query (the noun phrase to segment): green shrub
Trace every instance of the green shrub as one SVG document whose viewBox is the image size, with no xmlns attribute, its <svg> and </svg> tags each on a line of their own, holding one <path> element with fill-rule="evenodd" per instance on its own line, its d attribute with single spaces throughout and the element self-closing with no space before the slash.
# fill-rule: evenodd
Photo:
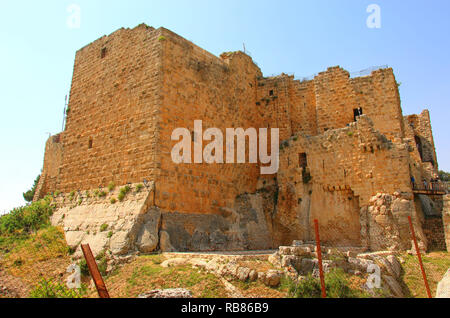
<svg viewBox="0 0 450 318">
<path fill-rule="evenodd" d="M 307 276 L 296 285 L 293 283 L 289 284 L 289 296 L 296 298 L 321 298 L 321 290 L 320 281 L 310 274 Z"/>
<path fill-rule="evenodd" d="M 69 255 L 73 255 L 76 251 L 76 248 L 72 247 L 68 247 L 68 251 Z"/>
<path fill-rule="evenodd" d="M 110 203 L 113 204 L 115 204 L 117 201 L 114 197 L 110 199 Z"/>
<path fill-rule="evenodd" d="M 36 188 L 39 182 L 40 176 L 39 174 L 36 179 L 35 178 L 34 183 L 31 189 L 24 193 L 23 194 L 24 199 L 28 202 L 32 202 L 34 197 Z"/>
<path fill-rule="evenodd" d="M 105 251 L 102 251 L 96 256 L 97 266 L 102 276 L 106 276 L 107 272 L 107 259 Z"/>
<path fill-rule="evenodd" d="M 131 190 L 130 186 L 127 185 L 127 186 L 121 188 L 119 192 L 118 199 L 122 202 L 126 196 Z"/>
<path fill-rule="evenodd" d="M 89 269 L 87 263 L 85 259 L 81 259 L 78 265 L 80 267 L 80 271 L 81 275 L 86 276 L 86 277 L 90 275 Z"/>
<path fill-rule="evenodd" d="M 131 187 L 128 185 L 124 186 L 126 187 L 121 188 L 121 189 L 120 191 L 125 193 L 126 194 L 130 192 L 131 191 Z"/>
<path fill-rule="evenodd" d="M 102 224 L 100 228 L 100 232 L 103 232 L 107 230 L 108 229 L 108 225 L 106 224 Z"/>
<path fill-rule="evenodd" d="M 95 197 L 99 197 L 100 193 L 100 191 L 98 190 L 94 190 L 94 195 Z"/>
<path fill-rule="evenodd" d="M 165 41 L 166 39 L 166 37 L 164 36 L 159 36 L 158 39 L 158 41 Z"/>
<path fill-rule="evenodd" d="M 0 217 L 0 234 L 27 233 L 31 233 L 49 225 L 50 223 L 50 217 L 53 213 L 54 206 L 53 206 L 51 197 L 45 197 L 44 199 L 34 202 L 27 206 L 14 209 L 11 212 Z"/>
<path fill-rule="evenodd" d="M 142 184 L 137 184 L 136 187 L 136 192 L 138 193 L 139 192 L 143 189 L 144 185 Z"/>
<path fill-rule="evenodd" d="M 109 238 L 111 238 L 113 236 L 113 232 L 111 231 L 110 230 L 107 236 Z"/>
<path fill-rule="evenodd" d="M 107 196 L 107 193 L 104 191 L 100 191 L 102 192 L 99 192 L 98 196 L 101 198 L 103 198 Z"/>
<path fill-rule="evenodd" d="M 43 279 L 33 289 L 30 293 L 30 298 L 83 298 L 87 294 L 86 287 L 82 285 L 82 288 L 78 289 L 69 289 L 66 285 L 61 283 Z"/>
<path fill-rule="evenodd" d="M 340 269 L 334 269 L 327 273 L 325 273 L 325 281 L 326 293 L 328 298 L 358 298 L 367 296 L 362 291 L 351 289 L 348 279 L 344 271 Z M 296 285 L 292 281 L 289 285 L 289 296 L 297 298 L 321 298 L 321 289 L 320 280 L 310 274 Z"/>
<path fill-rule="evenodd" d="M 73 201 L 75 195 L 75 191 L 71 191 L 69 195 L 69 200 L 72 201 Z"/>
<path fill-rule="evenodd" d="M 110 182 L 108 185 L 108 189 L 110 193 L 111 192 L 115 189 L 116 186 L 114 182 Z"/>
</svg>

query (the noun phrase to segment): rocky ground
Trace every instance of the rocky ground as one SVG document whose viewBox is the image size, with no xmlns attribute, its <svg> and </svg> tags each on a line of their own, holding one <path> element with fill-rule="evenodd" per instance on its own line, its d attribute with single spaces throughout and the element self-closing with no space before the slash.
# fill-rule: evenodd
<svg viewBox="0 0 450 318">
<path fill-rule="evenodd" d="M 292 285 L 296 288 L 308 276 L 318 277 L 318 263 L 315 245 L 304 242 L 295 242 L 292 246 L 281 246 L 278 250 L 216 253 L 169 253 L 149 255 L 131 255 L 119 259 L 111 257 L 107 263 L 105 282 L 112 297 L 137 297 L 148 298 L 171 297 L 200 297 L 204 298 L 225 297 L 233 298 L 258 297 L 283 298 L 292 296 Z M 398 254 L 393 252 L 363 253 L 359 248 L 330 248 L 323 246 L 323 261 L 326 278 L 334 270 L 338 268 L 344 272 L 349 287 L 363 297 L 426 297 L 416 256 L 405 253 Z M 44 243 L 48 235 L 48 231 L 38 235 L 18 249 L 0 257 L 0 298 L 28 297 L 33 285 L 41 278 L 64 282 L 67 276 L 66 269 L 71 262 L 69 253 L 64 246 L 60 232 L 56 232 L 46 240 L 52 244 Z M 423 255 L 424 263 L 433 295 L 436 295 L 437 286 L 450 266 L 450 258 L 447 252 L 436 252 Z M 86 276 L 82 281 L 88 285 L 88 297 L 97 297 L 93 282 Z M 377 282 L 371 275 L 379 273 L 380 288 L 370 289 L 367 285 L 368 281 Z M 440 286 L 441 294 L 445 294 L 449 284 L 444 282 Z M 42 258 L 44 250 L 48 256 Z"/>
</svg>

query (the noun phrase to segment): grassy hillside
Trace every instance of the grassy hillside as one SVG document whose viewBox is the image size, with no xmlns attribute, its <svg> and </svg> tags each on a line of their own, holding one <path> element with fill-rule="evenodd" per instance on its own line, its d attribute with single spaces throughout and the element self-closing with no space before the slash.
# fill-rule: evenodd
<svg viewBox="0 0 450 318">
<path fill-rule="evenodd" d="M 405 255 L 403 257 L 404 263 L 402 264 L 403 270 L 403 281 L 405 284 L 403 287 L 407 297 L 420 298 L 425 298 L 427 295 L 418 260 L 416 255 Z M 431 291 L 433 297 L 435 296 L 438 283 L 442 279 L 446 272 L 450 267 L 450 256 L 448 252 L 433 252 L 422 256 L 425 270 Z"/>
<path fill-rule="evenodd" d="M 8 289 L 10 293 L 3 296 L 13 296 L 28 297 L 33 289 L 40 281 L 47 280 L 62 281 L 67 267 L 70 263 L 69 249 L 66 243 L 62 229 L 50 226 L 50 217 L 53 211 L 52 197 L 47 197 L 44 199 L 27 206 L 15 209 L 0 218 L 0 285 Z"/>
</svg>

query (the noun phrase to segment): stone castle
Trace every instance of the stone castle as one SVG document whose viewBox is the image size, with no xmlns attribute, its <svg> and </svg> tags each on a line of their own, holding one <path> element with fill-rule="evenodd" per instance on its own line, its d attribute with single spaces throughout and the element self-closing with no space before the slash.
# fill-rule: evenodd
<svg viewBox="0 0 450 318">
<path fill-rule="evenodd" d="M 438 183 L 430 183 L 437 175 L 438 167 L 429 114 L 426 110 L 419 115 L 403 116 L 397 82 L 391 68 L 380 68 L 365 76 L 353 77 L 341 67 L 332 67 L 309 80 L 299 81 L 286 74 L 265 78 L 257 65 L 243 52 L 224 53 L 218 58 L 167 29 L 156 29 L 142 24 L 133 29 L 121 29 L 80 49 L 76 55 L 65 130 L 47 140 L 43 169 L 35 200 L 51 192 L 58 207 L 51 222 L 63 226 L 70 246 L 75 247 L 86 241 L 96 253 L 106 248 L 118 256 L 133 252 L 174 251 L 253 250 L 271 249 L 297 240 L 314 241 L 313 219 L 319 219 L 322 241 L 331 246 L 356 246 L 366 250 L 409 249 L 411 244 L 408 216 L 412 217 L 422 248 L 444 249 L 450 245 L 450 220 L 448 198 Z M 204 127 L 230 128 L 280 128 L 280 167 L 276 175 L 260 175 L 260 164 L 174 164 L 169 153 L 176 142 L 171 140 L 172 131 L 179 127 L 193 128 L 194 120 L 202 120 Z"/>
</svg>

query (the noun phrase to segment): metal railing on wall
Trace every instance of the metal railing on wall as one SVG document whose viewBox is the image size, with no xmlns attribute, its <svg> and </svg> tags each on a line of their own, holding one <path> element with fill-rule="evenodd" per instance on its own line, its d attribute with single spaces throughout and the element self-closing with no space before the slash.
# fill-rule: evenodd
<svg viewBox="0 0 450 318">
<path fill-rule="evenodd" d="M 436 193 L 440 194 L 444 192 L 445 193 L 449 193 L 450 187 L 450 183 L 448 182 L 437 182 L 437 183 L 417 184 L 418 183 L 413 184 L 413 190 L 416 191 L 421 191 L 426 192 L 431 194 Z"/>
<path fill-rule="evenodd" d="M 380 66 L 374 66 L 355 72 L 351 72 L 350 74 L 350 78 L 353 78 L 365 76 L 369 75 L 373 72 L 382 69 L 386 69 L 390 67 L 387 65 L 382 65 Z M 309 81 L 314 79 L 320 73 L 316 73 L 309 76 L 303 77 L 297 77 L 294 79 L 301 81 L 301 82 L 305 81 Z"/>
<path fill-rule="evenodd" d="M 351 72 L 350 75 L 351 78 L 360 77 L 369 75 L 373 72 L 382 69 L 386 69 L 390 66 L 386 65 L 383 65 L 379 66 L 373 66 L 369 68 L 356 72 Z"/>
</svg>

